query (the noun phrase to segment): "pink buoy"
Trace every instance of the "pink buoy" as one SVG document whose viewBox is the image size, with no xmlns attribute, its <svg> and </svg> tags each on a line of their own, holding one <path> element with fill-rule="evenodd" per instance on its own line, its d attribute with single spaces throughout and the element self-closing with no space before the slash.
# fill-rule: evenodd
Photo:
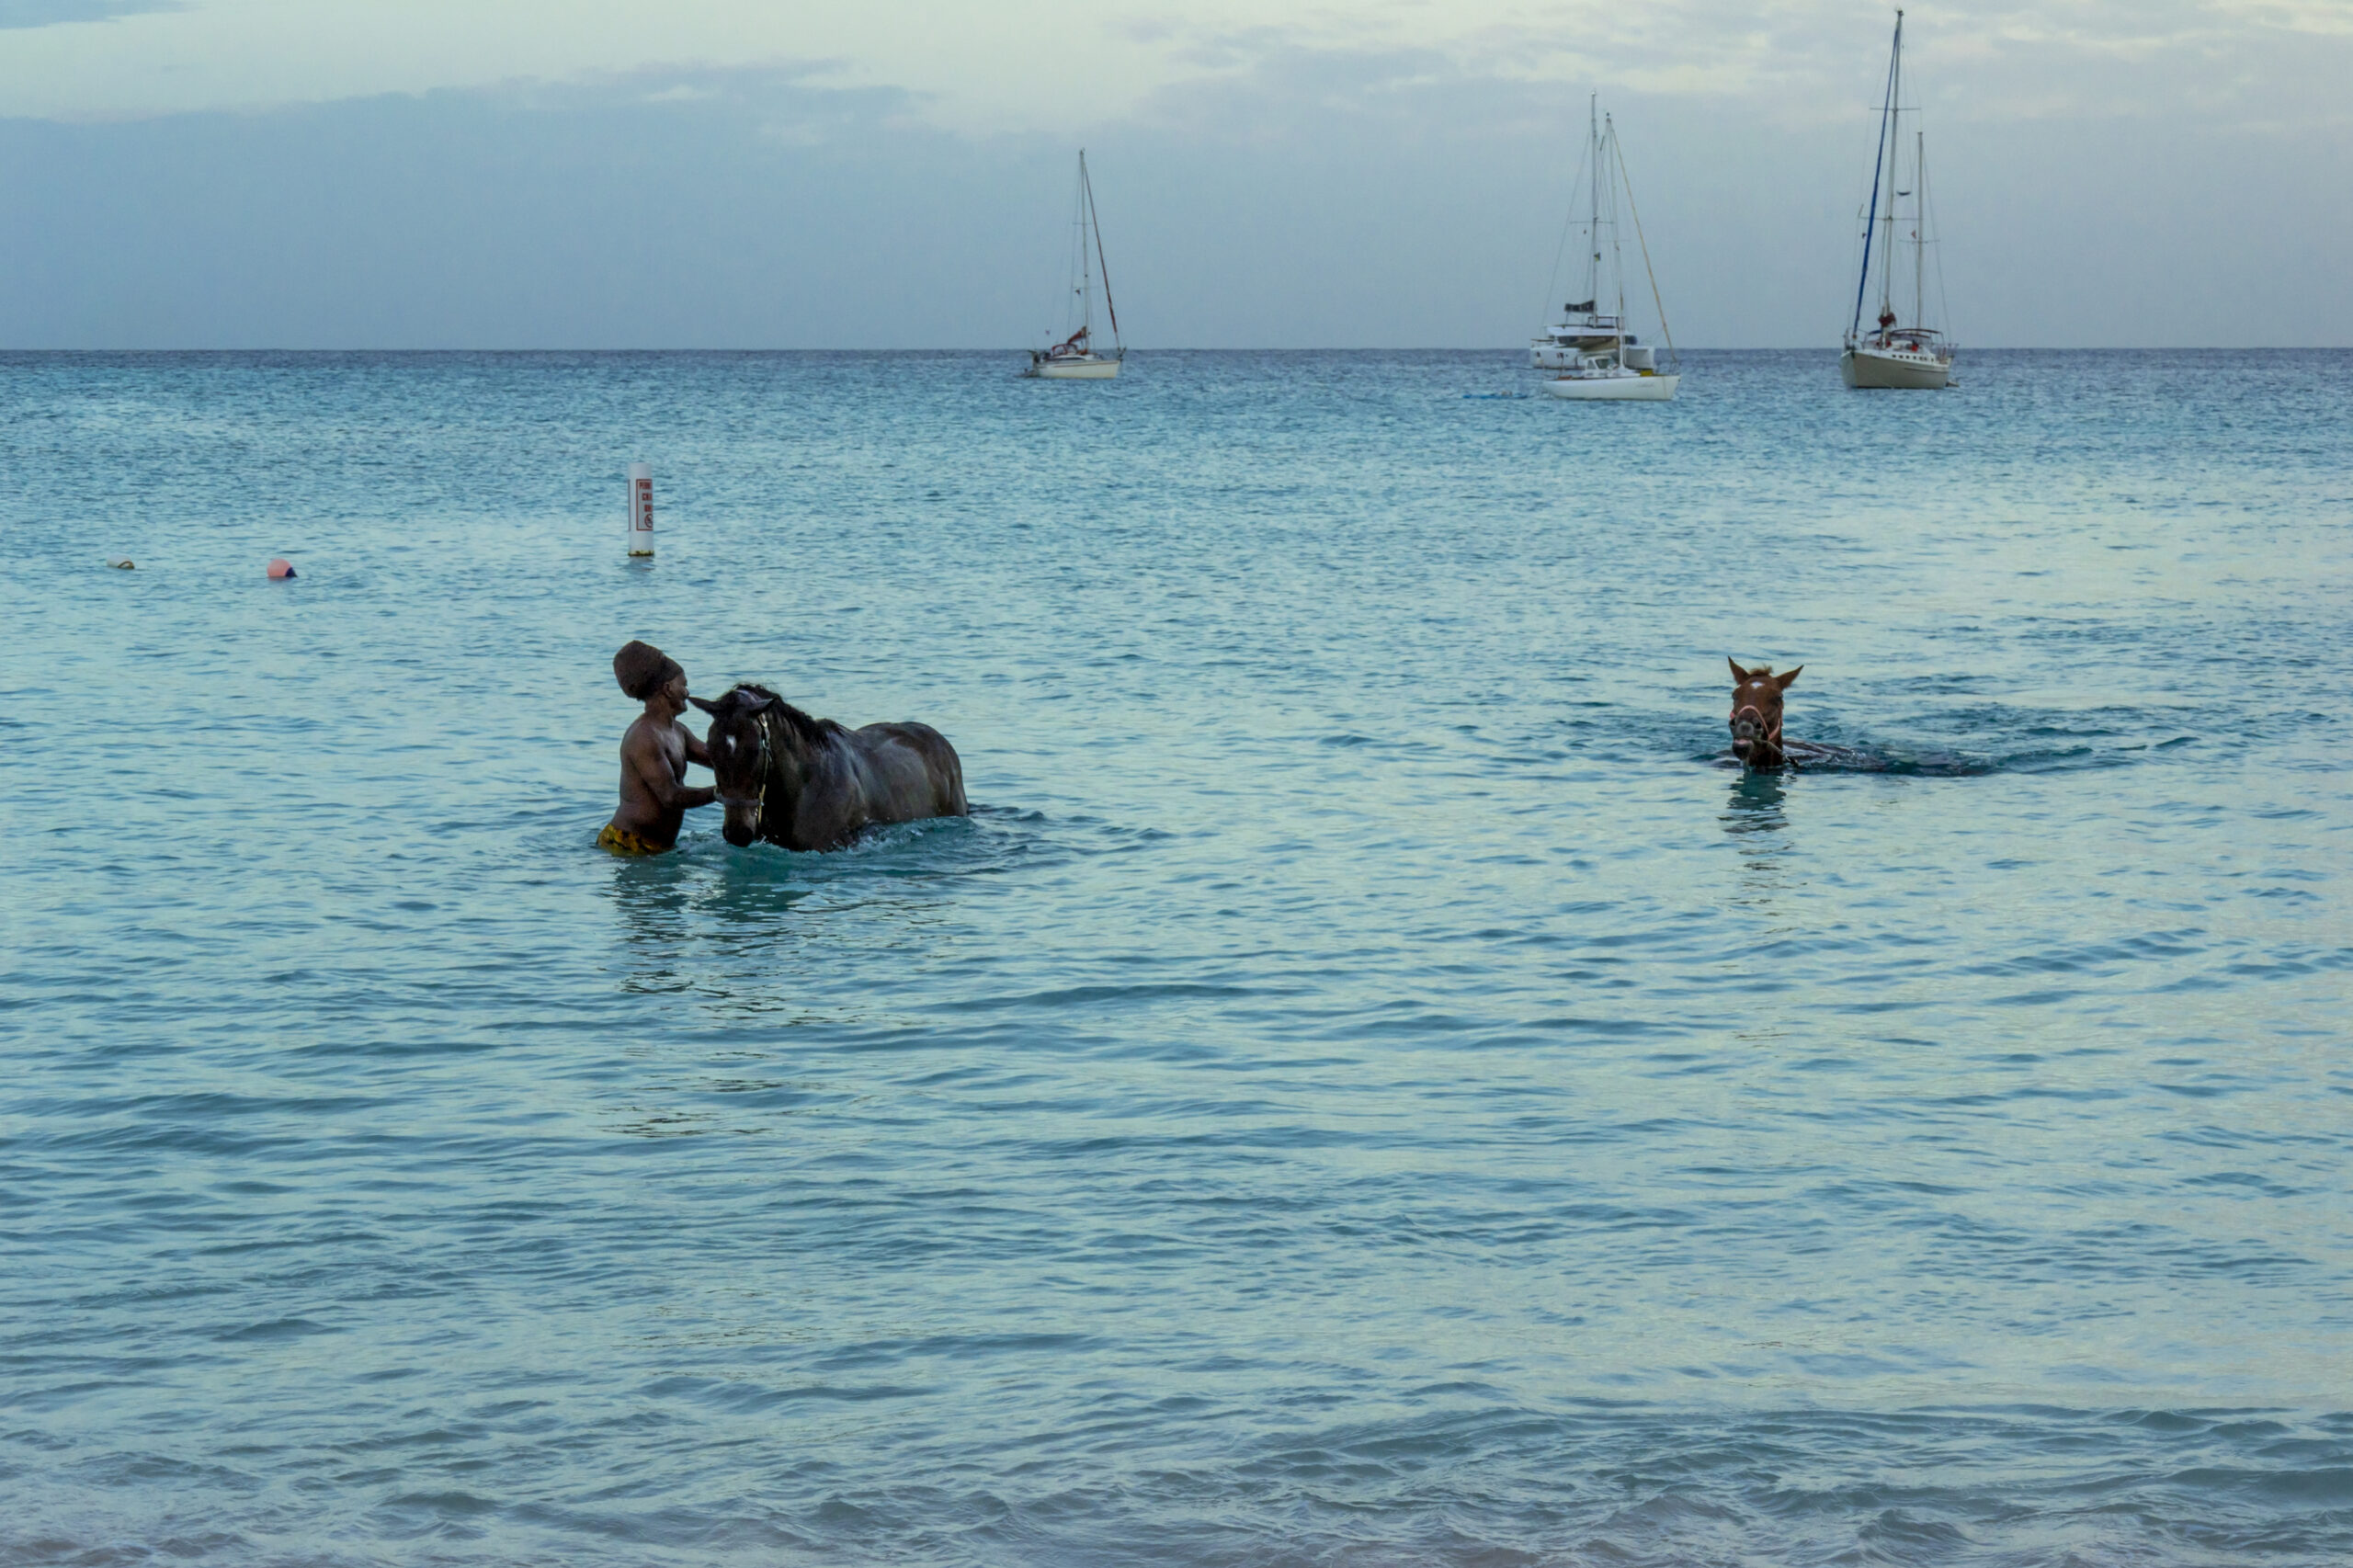
<svg viewBox="0 0 2353 1568">
<path fill-rule="evenodd" d="M 291 563 L 284 558 L 272 558 L 267 564 L 267 574 L 271 580 L 281 580 L 296 578 L 297 574 Z"/>
</svg>

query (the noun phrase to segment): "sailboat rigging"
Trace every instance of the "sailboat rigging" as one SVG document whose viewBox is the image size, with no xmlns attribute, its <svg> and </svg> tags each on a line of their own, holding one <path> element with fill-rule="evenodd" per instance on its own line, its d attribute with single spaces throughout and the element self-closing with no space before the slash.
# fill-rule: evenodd
<svg viewBox="0 0 2353 1568">
<path fill-rule="evenodd" d="M 1047 348 L 1031 350 L 1023 376 L 1042 379 L 1112 379 L 1118 375 L 1124 355 L 1085 152 L 1078 154 L 1076 210 L 1073 226 L 1074 248 L 1071 292 L 1077 316 L 1076 329 Z M 1107 353 L 1095 347 L 1092 308 L 1097 273 L 1099 268 L 1113 345 Z"/>
<path fill-rule="evenodd" d="M 1870 195 L 1863 208 L 1862 255 L 1854 309 L 1840 361 L 1841 377 L 1848 387 L 1936 390 L 1950 385 L 1955 346 L 1944 333 L 1927 324 L 1925 263 L 1929 236 L 1924 134 L 1915 129 L 1911 187 L 1903 188 L 1901 121 L 1903 11 L 1898 10 L 1875 155 Z M 1904 325 L 1895 285 L 1898 246 L 1906 236 L 1914 248 L 1911 323 Z M 1879 261 L 1880 305 L 1874 326 L 1867 331 L 1862 322 L 1875 254 Z M 1907 236 L 1899 234 L 1900 201 L 1911 198 L 1911 223 Z M 1882 185 L 1887 194 L 1883 210 L 1880 200 Z"/>
</svg>

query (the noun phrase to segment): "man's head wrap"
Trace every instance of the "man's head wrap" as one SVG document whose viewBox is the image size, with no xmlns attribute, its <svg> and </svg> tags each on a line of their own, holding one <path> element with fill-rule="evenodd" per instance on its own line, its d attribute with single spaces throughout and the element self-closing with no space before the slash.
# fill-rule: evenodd
<svg viewBox="0 0 2353 1568">
<path fill-rule="evenodd" d="M 629 698 L 642 701 L 648 699 L 683 672 L 681 666 L 655 647 L 642 641 L 631 641 L 617 653 L 613 660 L 614 674 L 620 687 Z"/>
</svg>

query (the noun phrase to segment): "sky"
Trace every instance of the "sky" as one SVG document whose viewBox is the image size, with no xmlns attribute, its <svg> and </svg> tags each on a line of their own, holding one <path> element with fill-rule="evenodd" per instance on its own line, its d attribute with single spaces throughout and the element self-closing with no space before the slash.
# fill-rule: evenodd
<svg viewBox="0 0 2353 1568">
<path fill-rule="evenodd" d="M 1043 344 L 1062 320 L 1075 150 L 1086 147 L 1124 335 L 1135 347 L 1516 347 L 1543 316 L 1593 94 L 1617 122 L 1674 338 L 1689 347 L 1835 347 L 1853 305 L 1857 214 L 1866 196 L 1893 7 L 1858 0 L 1409 0 L 1354 5 L 1135 0 L 0 0 L 0 348 L 970 348 Z M 1965 347 L 2353 346 L 2353 0 L 2047 0 L 1907 6 L 1905 64 L 1927 141 L 1949 327 Z"/>
</svg>

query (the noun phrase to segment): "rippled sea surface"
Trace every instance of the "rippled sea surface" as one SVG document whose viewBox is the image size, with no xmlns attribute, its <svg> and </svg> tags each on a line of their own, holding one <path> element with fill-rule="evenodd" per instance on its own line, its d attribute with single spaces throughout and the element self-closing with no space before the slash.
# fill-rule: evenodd
<svg viewBox="0 0 2353 1568">
<path fill-rule="evenodd" d="M 1513 355 L 1138 354 L 1116 384 L 1021 382 L 1011 356 L 16 357 L 0 359 L 6 642 L 0 730 L 0 1563 L 1222 1564 L 2337 1563 L 2353 1559 L 2353 831 L 2346 749 L 2353 642 L 2353 355 L 1970 354 L 1949 394 L 1850 393 L 1813 354 L 1692 356 L 1676 403 L 1602 407 L 1463 394 L 1533 389 Z M 821 856 L 728 848 L 705 810 L 673 857 L 621 862 L 596 851 L 629 718 L 608 661 L 633 635 L 674 653 L 703 696 L 753 678 L 847 723 L 921 718 L 959 746 L 975 810 Z M 1793 666 L 1789 733 L 1850 748 L 1855 767 L 1748 779 L 1724 764 L 1729 656 Z M 623 465 L 654 467 L 659 559 L 623 560 Z"/>
</svg>

